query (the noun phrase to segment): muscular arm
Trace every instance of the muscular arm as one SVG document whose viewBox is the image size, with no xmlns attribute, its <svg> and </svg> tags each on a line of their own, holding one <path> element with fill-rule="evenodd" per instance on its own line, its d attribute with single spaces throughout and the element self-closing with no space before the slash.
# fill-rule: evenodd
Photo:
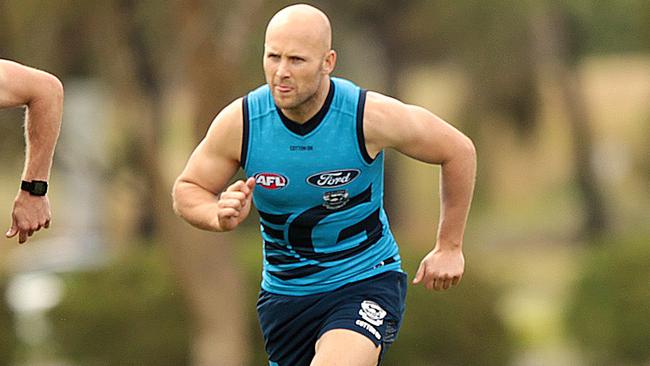
<svg viewBox="0 0 650 366">
<path fill-rule="evenodd" d="M 26 156 L 23 180 L 45 180 L 49 178 L 53 154 L 60 130 L 63 106 L 63 87 L 59 79 L 48 73 L 5 60 L 0 60 L 0 108 L 27 106 L 25 130 L 26 134 Z"/>
<path fill-rule="evenodd" d="M 60 129 L 63 105 L 63 88 L 61 82 L 54 76 L 45 72 L 21 65 L 12 61 L 0 60 L 0 108 L 26 106 L 25 130 L 26 150 L 22 180 L 30 181 L 35 180 L 47 181 L 49 178 L 53 155 Z M 12 216 L 12 224 L 5 236 L 10 238 L 18 234 L 19 243 L 24 243 L 35 231 L 49 227 L 51 217 L 48 196 L 32 196 L 20 189 L 14 201 Z"/>
<path fill-rule="evenodd" d="M 214 120 L 205 137 L 193 152 L 185 168 L 176 181 L 173 190 L 174 212 L 194 226 L 204 230 L 217 231 L 226 231 L 234 229 L 249 214 L 252 189 L 252 178 L 247 182 L 237 181 L 223 192 L 227 184 L 237 171 L 240 163 L 240 155 L 242 143 L 242 101 L 238 99 L 225 108 Z"/>
<path fill-rule="evenodd" d="M 476 167 L 476 153 L 472 141 L 449 124 L 423 108 L 402 103 L 394 99 L 375 93 L 368 93 L 364 123 L 364 131 L 369 155 L 374 156 L 382 149 L 389 147 L 418 160 L 429 163 L 441 165 L 441 212 L 436 245 L 431 255 L 444 255 L 443 253 L 461 253 L 457 261 L 462 259 L 462 244 L 465 227 L 473 193 Z M 439 275 L 443 279 L 450 274 L 437 273 L 441 267 L 440 263 L 430 267 L 421 268 L 425 277 L 434 270 L 432 286 L 436 288 L 435 276 Z M 459 281 L 462 271 L 457 275 Z M 464 259 L 460 264 L 464 265 Z M 443 280 L 441 287 L 445 285 Z"/>
</svg>

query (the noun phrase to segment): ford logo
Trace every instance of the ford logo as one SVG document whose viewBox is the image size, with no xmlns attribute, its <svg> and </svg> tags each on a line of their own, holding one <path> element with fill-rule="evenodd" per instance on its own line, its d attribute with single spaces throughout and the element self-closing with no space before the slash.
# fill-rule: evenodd
<svg viewBox="0 0 650 366">
<path fill-rule="evenodd" d="M 360 171 L 356 169 L 343 169 L 341 170 L 335 170 L 317 173 L 308 177 L 307 180 L 308 183 L 313 186 L 325 188 L 330 188 L 342 186 L 352 182 L 355 178 L 359 176 Z"/>
</svg>

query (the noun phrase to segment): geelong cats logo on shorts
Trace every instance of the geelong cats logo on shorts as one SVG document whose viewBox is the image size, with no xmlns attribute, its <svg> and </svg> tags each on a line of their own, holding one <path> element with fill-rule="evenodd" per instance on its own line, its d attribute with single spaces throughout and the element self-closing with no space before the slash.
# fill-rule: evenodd
<svg viewBox="0 0 650 366">
<path fill-rule="evenodd" d="M 351 182 L 360 175 L 360 171 L 356 169 L 342 169 L 340 170 L 336 170 L 321 172 L 315 174 L 308 177 L 307 181 L 310 185 L 323 188 L 332 188 L 342 186 Z"/>
<path fill-rule="evenodd" d="M 280 174 L 264 172 L 262 173 L 258 173 L 254 175 L 256 185 L 260 186 L 267 189 L 272 190 L 282 189 L 288 185 L 288 178 Z"/>
<path fill-rule="evenodd" d="M 361 319 L 357 319 L 354 323 L 358 326 L 365 329 L 373 335 L 377 340 L 381 340 L 382 337 L 380 332 L 375 328 L 381 326 L 384 322 L 384 318 L 386 317 L 387 313 L 382 307 L 373 301 L 366 300 L 361 303 L 360 309 L 358 313 L 361 317 Z"/>
<path fill-rule="evenodd" d="M 371 324 L 375 326 L 381 326 L 385 317 L 387 314 L 385 310 L 379 305 L 373 301 L 366 300 L 361 303 L 361 308 L 359 311 L 359 315 L 365 320 Z"/>
</svg>

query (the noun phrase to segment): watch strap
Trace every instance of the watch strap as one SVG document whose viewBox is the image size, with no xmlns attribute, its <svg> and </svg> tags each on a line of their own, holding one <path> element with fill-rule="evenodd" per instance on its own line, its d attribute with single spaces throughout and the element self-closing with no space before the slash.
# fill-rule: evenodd
<svg viewBox="0 0 650 366">
<path fill-rule="evenodd" d="M 22 180 L 20 189 L 26 191 L 32 195 L 37 196 L 44 196 L 47 192 L 48 184 L 46 181 L 34 180 L 30 182 Z"/>
</svg>

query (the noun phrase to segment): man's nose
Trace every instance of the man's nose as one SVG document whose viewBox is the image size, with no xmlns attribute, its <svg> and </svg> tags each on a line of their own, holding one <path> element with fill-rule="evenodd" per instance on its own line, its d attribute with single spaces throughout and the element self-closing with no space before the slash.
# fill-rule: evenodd
<svg viewBox="0 0 650 366">
<path fill-rule="evenodd" d="M 281 60 L 276 71 L 276 75 L 281 78 L 285 78 L 290 76 L 290 72 L 289 67 L 287 60 Z"/>
</svg>

